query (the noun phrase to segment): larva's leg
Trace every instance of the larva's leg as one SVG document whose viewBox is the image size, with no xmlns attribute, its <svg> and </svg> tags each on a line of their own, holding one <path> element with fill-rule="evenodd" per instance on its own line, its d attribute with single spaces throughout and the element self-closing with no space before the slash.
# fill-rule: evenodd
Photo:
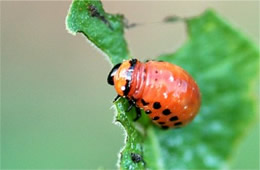
<svg viewBox="0 0 260 170">
<path fill-rule="evenodd" d="M 113 102 L 117 101 L 117 100 L 120 96 L 121 95 L 117 95 L 113 101 Z"/>
<path fill-rule="evenodd" d="M 141 111 L 139 107 L 135 107 L 136 109 L 136 118 L 133 120 L 136 121 L 141 117 Z"/>
<path fill-rule="evenodd" d="M 133 107 L 134 105 L 135 107 L 135 104 L 132 100 L 128 99 L 129 105 L 128 109 L 125 111 L 129 112 Z"/>
<path fill-rule="evenodd" d="M 129 112 L 134 106 L 136 109 L 136 118 L 133 120 L 136 121 L 141 117 L 141 111 L 139 107 L 137 107 L 134 100 L 128 99 L 129 105 L 127 110 L 125 111 Z"/>
</svg>

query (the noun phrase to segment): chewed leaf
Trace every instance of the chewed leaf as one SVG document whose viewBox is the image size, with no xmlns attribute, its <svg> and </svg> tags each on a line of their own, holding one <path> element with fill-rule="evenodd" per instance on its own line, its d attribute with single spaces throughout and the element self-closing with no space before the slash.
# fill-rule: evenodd
<svg viewBox="0 0 260 170">
<path fill-rule="evenodd" d="M 259 52 L 255 46 L 240 33 L 235 30 L 213 12 L 207 10 L 203 15 L 198 17 L 187 20 L 189 39 L 185 45 L 174 54 L 163 55 L 158 58 L 181 66 L 185 69 L 192 75 L 199 85 L 202 95 L 202 106 L 199 114 L 192 123 L 184 128 L 164 131 L 154 126 L 150 126 L 146 129 L 145 136 L 139 135 L 135 138 L 130 138 L 135 140 L 128 140 L 125 146 L 141 146 L 143 152 L 142 157 L 145 163 L 143 168 L 152 169 L 189 169 L 193 168 L 197 169 L 220 168 L 228 166 L 227 162 L 237 142 L 246 131 L 256 117 L 256 104 L 257 98 L 256 94 L 257 80 L 257 72 L 259 56 Z M 132 161 L 130 157 L 121 157 L 121 169 L 128 169 L 138 165 Z M 139 132 L 133 126 L 129 126 L 128 123 L 121 122 L 127 131 L 129 137 Z M 134 148 L 127 147 L 122 151 L 128 154 L 134 152 Z"/>
<path fill-rule="evenodd" d="M 70 8 L 66 21 L 67 28 L 70 32 L 74 34 L 79 32 L 84 34 L 91 42 L 108 55 L 112 63 L 115 64 L 122 62 L 123 59 L 129 58 L 129 54 L 126 42 L 124 38 L 124 32 L 123 15 L 116 15 L 105 13 L 105 12 L 100 1 L 86 0 L 74 0 Z"/>
<path fill-rule="evenodd" d="M 201 90 L 202 98 L 202 105 L 200 111 L 194 122 L 182 129 L 169 131 L 163 133 L 159 131 L 155 131 L 154 137 L 148 140 L 157 140 L 163 164 L 165 169 L 174 168 L 172 169 L 187 168 L 218 168 L 226 166 L 227 160 L 231 155 L 235 144 L 242 134 L 247 130 L 250 123 L 254 122 L 256 117 L 257 95 L 256 91 L 257 87 L 259 52 L 257 48 L 244 36 L 229 25 L 212 11 L 206 11 L 202 16 L 190 19 L 187 22 L 189 37 L 188 42 L 179 50 L 175 54 L 163 55 L 158 58 L 181 66 L 189 72 L 197 82 Z"/>
<path fill-rule="evenodd" d="M 133 123 L 133 116 L 135 115 L 135 111 L 131 109 L 131 112 L 126 112 L 128 104 L 127 100 L 124 100 L 122 97 L 121 99 L 115 102 L 116 110 L 117 110 L 116 121 L 120 122 L 122 124 L 126 131 L 127 136 L 126 140 L 126 144 L 120 154 L 120 159 L 119 166 L 123 169 L 144 169 L 145 162 L 144 162 L 142 158 L 143 152 L 143 135 L 139 132 L 137 131 L 135 126 Z M 141 157 L 139 161 L 135 161 L 135 156 L 137 155 Z"/>
<path fill-rule="evenodd" d="M 128 105 L 127 99 L 121 98 L 114 103 L 117 111 L 116 121 L 121 123 L 125 130 L 126 134 L 126 143 L 120 154 L 119 165 L 121 169 L 207 169 L 212 168 L 217 169 L 229 166 L 228 161 L 234 149 L 235 144 L 248 129 L 249 125 L 253 123 L 257 117 L 257 109 L 258 79 L 259 49 L 253 44 L 241 33 L 231 26 L 213 11 L 206 11 L 200 16 L 186 20 L 188 35 L 188 41 L 176 53 L 161 55 L 158 59 L 170 62 L 180 66 L 187 70 L 197 82 L 200 88 L 202 97 L 202 103 L 200 112 L 193 122 L 185 127 L 179 129 L 163 130 L 152 124 L 145 114 L 142 113 L 141 121 L 133 122 L 136 109 L 126 112 Z M 122 19 L 122 15 L 113 15 L 105 13 L 100 1 L 84 0 L 75 0 L 72 4 L 67 19 L 67 28 L 73 33 L 81 32 L 92 42 L 99 48 L 108 55 L 113 64 L 121 62 L 129 57 L 127 45 L 123 35 L 124 32 Z M 177 18 L 169 18 L 166 22 L 175 22 Z"/>
</svg>

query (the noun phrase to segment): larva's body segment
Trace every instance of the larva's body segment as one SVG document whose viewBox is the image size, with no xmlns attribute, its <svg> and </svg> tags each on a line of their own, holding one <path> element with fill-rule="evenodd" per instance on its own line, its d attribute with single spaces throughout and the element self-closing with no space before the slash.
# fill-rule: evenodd
<svg viewBox="0 0 260 170">
<path fill-rule="evenodd" d="M 115 88 L 118 94 L 127 98 L 135 102 L 136 106 L 144 110 L 154 123 L 165 129 L 173 127 L 180 127 L 185 125 L 193 119 L 199 110 L 200 104 L 200 92 L 196 83 L 188 73 L 180 67 L 167 62 L 149 61 L 145 63 L 142 63 L 135 59 L 124 61 L 117 69 L 112 77 Z"/>
</svg>

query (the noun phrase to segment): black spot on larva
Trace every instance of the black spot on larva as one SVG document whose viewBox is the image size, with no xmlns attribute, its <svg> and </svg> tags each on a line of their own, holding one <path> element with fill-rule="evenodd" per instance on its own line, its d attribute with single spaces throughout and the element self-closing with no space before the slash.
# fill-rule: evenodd
<svg viewBox="0 0 260 170">
<path fill-rule="evenodd" d="M 168 129 L 170 127 L 166 126 L 161 126 L 162 129 Z"/>
<path fill-rule="evenodd" d="M 174 121 L 178 120 L 178 117 L 176 116 L 174 116 L 169 119 L 170 121 Z"/>
<path fill-rule="evenodd" d="M 157 75 L 158 71 L 158 70 L 156 70 L 155 72 Z"/>
<path fill-rule="evenodd" d="M 157 122 L 161 125 L 165 124 L 165 122 Z"/>
<path fill-rule="evenodd" d="M 153 104 L 153 108 L 156 109 L 160 109 L 161 107 L 161 106 L 160 102 L 156 102 Z"/>
<path fill-rule="evenodd" d="M 173 125 L 177 126 L 182 125 L 182 122 L 178 122 Z"/>
<path fill-rule="evenodd" d="M 123 90 L 124 97 L 125 96 L 127 96 L 128 92 L 129 94 L 130 88 L 130 81 L 128 80 L 126 80 L 125 90 Z"/>
<path fill-rule="evenodd" d="M 144 107 L 145 106 L 149 104 L 149 103 L 142 99 L 141 100 L 141 101 Z"/>
<path fill-rule="evenodd" d="M 136 64 L 138 61 L 137 59 L 133 59 L 129 61 L 130 65 L 130 66 L 127 72 L 129 78 L 126 80 L 126 84 L 125 87 L 126 87 L 124 91 L 123 92 L 124 96 L 127 96 L 130 90 L 130 86 L 131 84 L 133 71 L 135 68 Z"/>
<path fill-rule="evenodd" d="M 136 153 L 131 153 L 131 158 L 134 163 L 140 163 L 138 162 L 142 161 L 142 156 Z"/>
<path fill-rule="evenodd" d="M 145 110 L 146 114 L 151 114 L 152 113 L 151 110 L 146 110 L 146 112 Z"/>
<path fill-rule="evenodd" d="M 157 120 L 161 117 L 156 116 L 153 118 L 153 120 Z"/>
<path fill-rule="evenodd" d="M 130 66 L 135 66 L 138 60 L 137 59 L 134 59 L 130 60 Z"/>
<path fill-rule="evenodd" d="M 162 113 L 165 115 L 167 115 L 171 114 L 171 111 L 169 109 L 165 109 L 165 111 L 164 109 Z"/>
</svg>

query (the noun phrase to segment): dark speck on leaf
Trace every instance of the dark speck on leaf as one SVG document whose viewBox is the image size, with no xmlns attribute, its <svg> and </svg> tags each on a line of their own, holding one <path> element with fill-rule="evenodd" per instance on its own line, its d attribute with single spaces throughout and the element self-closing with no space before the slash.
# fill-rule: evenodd
<svg viewBox="0 0 260 170">
<path fill-rule="evenodd" d="M 131 158 L 134 163 L 140 163 L 138 162 L 142 161 L 142 159 L 141 155 L 140 155 L 136 153 L 131 153 Z"/>
<path fill-rule="evenodd" d="M 111 25 L 105 17 L 106 16 L 101 15 L 97 8 L 93 5 L 91 4 L 90 6 L 89 4 L 87 8 L 90 13 L 90 14 L 92 17 L 96 17 L 102 21 L 104 23 L 112 30 L 113 30 L 113 29 Z"/>
</svg>

